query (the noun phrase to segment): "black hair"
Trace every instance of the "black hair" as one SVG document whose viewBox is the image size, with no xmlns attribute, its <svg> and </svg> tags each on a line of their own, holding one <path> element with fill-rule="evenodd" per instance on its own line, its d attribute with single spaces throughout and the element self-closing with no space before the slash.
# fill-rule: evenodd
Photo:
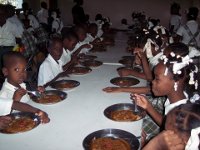
<svg viewBox="0 0 200 150">
<path fill-rule="evenodd" d="M 191 131 L 191 130 L 196 128 L 199 127 L 200 127 L 200 105 L 195 103 L 191 104 L 193 103 L 186 103 L 188 104 L 183 104 L 177 107 L 173 110 L 175 112 L 176 116 L 176 121 L 175 119 L 176 123 L 175 124 L 177 128 L 180 132 L 186 132 L 189 136 Z"/>
<path fill-rule="evenodd" d="M 26 61 L 26 59 L 22 53 L 14 51 L 10 51 L 8 52 L 3 55 L 3 67 L 9 67 L 17 62 L 13 61 L 15 58 L 18 58 Z"/>
<path fill-rule="evenodd" d="M 70 39 L 68 40 L 74 39 L 78 40 L 78 38 L 76 34 L 76 33 L 73 32 L 73 31 L 69 31 L 64 34 L 63 35 L 63 40 L 66 39 Z"/>
<path fill-rule="evenodd" d="M 54 37 L 50 38 L 50 40 L 48 42 L 48 49 L 51 49 L 58 41 L 58 43 L 62 43 L 62 39 L 59 37 Z"/>
<path fill-rule="evenodd" d="M 40 3 L 42 8 L 48 9 L 47 8 L 47 3 L 43 1 L 43 2 Z"/>
<path fill-rule="evenodd" d="M 97 15 L 96 13 L 95 20 L 95 21 L 99 20 L 103 20 L 102 14 L 98 13 Z"/>
<path fill-rule="evenodd" d="M 190 20 L 196 20 L 198 15 L 199 10 L 198 9 L 197 7 L 191 7 L 190 6 L 189 11 L 187 15 L 187 19 Z"/>
<path fill-rule="evenodd" d="M 170 9 L 170 13 L 174 15 L 178 15 L 179 13 L 180 8 L 181 8 L 179 4 L 174 2 L 173 4 L 172 2 Z"/>
</svg>

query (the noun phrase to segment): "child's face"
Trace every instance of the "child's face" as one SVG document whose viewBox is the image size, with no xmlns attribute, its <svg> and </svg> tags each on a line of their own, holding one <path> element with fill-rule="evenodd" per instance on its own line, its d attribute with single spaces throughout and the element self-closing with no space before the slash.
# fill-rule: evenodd
<svg viewBox="0 0 200 150">
<path fill-rule="evenodd" d="M 161 62 L 155 67 L 154 72 L 155 77 L 154 80 L 152 82 L 152 90 L 154 94 L 154 95 L 159 96 L 163 96 L 167 95 L 166 96 L 173 91 L 174 91 L 174 81 L 170 75 L 169 76 L 169 72 L 166 76 L 164 74 L 166 66 Z"/>
<path fill-rule="evenodd" d="M 93 37 L 95 37 L 97 35 L 97 31 L 98 31 L 97 27 L 94 27 L 90 29 L 90 32 Z"/>
<path fill-rule="evenodd" d="M 78 33 L 77 34 L 79 41 L 82 41 L 80 42 L 84 41 L 84 40 L 86 37 L 86 31 L 83 30 L 85 29 L 80 29 Z"/>
<path fill-rule="evenodd" d="M 74 49 L 78 41 L 75 39 L 69 39 L 71 40 L 67 39 L 64 39 L 63 43 L 63 47 L 66 49 L 70 50 L 70 51 Z"/>
<path fill-rule="evenodd" d="M 51 47 L 49 52 L 50 54 L 54 59 L 55 60 L 57 60 L 55 61 L 59 60 L 63 52 L 63 47 L 62 43 L 58 42 L 56 42 L 52 48 Z"/>
<path fill-rule="evenodd" d="M 20 58 L 16 58 L 16 60 L 12 60 L 16 63 L 14 63 L 8 67 L 7 68 L 3 68 L 3 69 L 4 76 L 6 76 L 9 83 L 17 87 L 19 87 L 19 84 L 23 83 L 26 79 L 27 77 L 27 73 L 26 69 L 27 65 L 26 60 L 24 60 Z"/>
</svg>

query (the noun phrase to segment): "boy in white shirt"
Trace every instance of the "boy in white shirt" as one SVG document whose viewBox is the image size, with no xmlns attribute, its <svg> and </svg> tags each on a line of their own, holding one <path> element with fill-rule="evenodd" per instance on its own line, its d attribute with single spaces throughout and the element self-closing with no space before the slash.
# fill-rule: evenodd
<svg viewBox="0 0 200 150">
<path fill-rule="evenodd" d="M 26 67 L 27 69 L 27 63 L 25 58 L 22 54 L 18 52 L 10 51 L 5 54 L 3 58 L 3 66 L 2 71 L 4 75 L 6 78 L 4 83 L 0 92 L 0 97 L 5 98 L 12 99 L 15 92 L 15 91 L 19 91 L 21 95 L 21 97 L 19 97 L 15 100 L 27 103 L 30 99 L 29 95 L 28 95 L 26 90 L 26 86 L 24 82 L 26 80 L 27 76 Z M 38 90 L 42 92 L 43 90 L 43 88 L 38 88 Z"/>
<path fill-rule="evenodd" d="M 61 73 L 65 70 L 63 70 L 63 65 L 62 61 L 59 61 L 60 57 L 61 58 L 63 51 L 63 47 L 62 40 L 59 38 L 52 38 L 54 39 L 50 40 L 48 50 L 49 53 L 47 57 L 41 65 L 40 65 L 38 77 L 38 85 L 41 86 L 42 86 L 50 82 L 55 78 Z"/>
</svg>

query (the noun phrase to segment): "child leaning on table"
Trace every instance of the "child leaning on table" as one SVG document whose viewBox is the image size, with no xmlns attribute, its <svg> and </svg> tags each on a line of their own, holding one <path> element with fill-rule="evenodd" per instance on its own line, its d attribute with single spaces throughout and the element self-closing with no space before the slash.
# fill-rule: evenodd
<svg viewBox="0 0 200 150">
<path fill-rule="evenodd" d="M 167 96 L 167 99 L 164 105 L 165 108 L 164 113 L 166 116 L 170 110 L 177 106 L 181 104 L 185 104 L 187 102 L 188 98 L 184 91 L 185 91 L 185 87 L 190 85 L 189 84 L 195 84 L 196 89 L 198 85 L 196 77 L 196 73 L 198 72 L 197 67 L 192 64 L 192 60 L 189 58 L 188 53 L 188 47 L 185 45 L 184 47 L 182 43 L 178 43 L 173 45 L 172 47 L 174 52 L 172 52 L 168 55 L 166 56 L 162 56 L 162 61 L 155 67 L 154 72 L 155 77 L 153 81 L 152 82 L 152 90 L 155 96 Z M 133 94 L 132 93 L 131 98 L 135 100 L 137 104 L 138 105 L 145 109 L 150 116 L 154 119 L 157 124 L 161 126 L 161 125 L 163 121 L 163 115 L 157 112 L 153 107 L 146 97 L 137 94 Z M 179 46 L 183 48 L 181 48 L 177 47 Z M 189 83 L 187 81 L 189 78 Z"/>
<path fill-rule="evenodd" d="M 12 99 L 2 98 L 0 96 L 0 129 L 6 128 L 9 123 L 10 123 L 11 119 L 8 115 L 10 114 L 12 110 L 16 110 L 24 112 L 29 112 L 34 113 L 40 117 L 42 123 L 48 123 L 50 120 L 47 113 L 41 110 L 31 106 L 25 103 L 19 102 L 17 101 L 21 94 L 22 93 L 18 90 L 19 91 L 15 91 L 13 97 L 13 101 Z"/>
<path fill-rule="evenodd" d="M 0 92 L 0 97 L 5 98 L 12 99 L 15 92 L 16 91 L 18 91 L 20 93 L 18 97 L 14 100 L 18 101 L 25 102 L 25 103 L 29 101 L 30 98 L 26 90 L 26 86 L 24 82 L 26 80 L 27 76 L 27 72 L 26 70 L 27 66 L 27 62 L 24 56 L 19 52 L 10 51 L 3 55 L 3 66 L 2 71 L 5 77 L 5 80 L 3 84 L 2 88 Z M 43 92 L 44 91 L 43 87 L 38 87 L 39 92 Z"/>
<path fill-rule="evenodd" d="M 163 131 L 154 138 L 147 144 L 141 149 L 144 150 L 151 150 L 149 149 L 161 150 L 165 149 L 170 150 L 184 150 L 182 149 L 189 150 L 199 150 L 200 148 L 200 138 L 199 140 L 200 134 L 200 108 L 199 110 L 200 105 L 196 103 L 192 104 L 190 103 L 186 103 L 188 104 L 183 104 L 176 107 L 167 114 L 166 119 L 165 126 L 165 130 Z"/>
</svg>

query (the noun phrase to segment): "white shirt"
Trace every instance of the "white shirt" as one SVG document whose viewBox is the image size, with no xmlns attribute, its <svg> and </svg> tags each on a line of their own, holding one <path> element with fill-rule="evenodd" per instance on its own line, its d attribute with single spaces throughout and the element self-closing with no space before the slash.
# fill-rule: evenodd
<svg viewBox="0 0 200 150">
<path fill-rule="evenodd" d="M 4 98 L 13 99 L 14 92 L 16 91 L 17 87 L 13 86 L 12 84 L 8 83 L 7 78 L 3 84 L 2 88 L 0 92 L 0 97 Z M 27 103 L 30 99 L 29 95 L 27 94 L 26 94 L 21 98 L 20 102 L 22 102 Z M 19 85 L 21 86 L 21 87 L 25 89 L 26 89 L 26 85 L 23 83 Z"/>
<path fill-rule="evenodd" d="M 178 29 L 177 34 L 181 36 L 182 36 L 182 42 L 187 45 L 188 45 L 189 42 L 191 38 L 188 34 L 188 33 L 184 26 L 182 26 Z M 198 28 L 198 23 L 196 21 L 192 20 L 191 20 L 186 23 L 186 24 L 192 33 L 193 34 L 195 34 Z M 198 47 L 200 47 L 200 32 L 196 37 L 196 39 Z"/>
<path fill-rule="evenodd" d="M 61 19 L 57 18 L 53 20 L 52 25 L 52 32 L 55 28 L 56 32 L 57 33 L 61 33 L 62 27 L 63 29 L 63 23 Z"/>
<path fill-rule="evenodd" d="M 2 116 L 10 114 L 13 102 L 13 100 L 12 99 L 2 98 L 0 96 L 0 116 Z"/>
<path fill-rule="evenodd" d="M 71 61 L 71 53 L 72 55 L 71 50 L 70 52 L 67 48 L 66 51 L 63 47 L 63 52 L 61 58 L 59 59 L 59 63 L 61 60 L 61 63 L 65 65 L 66 64 Z"/>
<path fill-rule="evenodd" d="M 43 8 L 42 7 L 40 11 L 38 11 L 37 16 L 39 22 L 42 23 L 48 24 L 48 10 Z"/>
<path fill-rule="evenodd" d="M 16 41 L 15 38 L 18 37 L 16 38 L 21 38 L 22 34 L 23 33 L 19 30 L 18 29 L 16 25 L 7 20 L 5 24 L 2 26 L 0 26 L 0 46 L 14 46 L 16 45 Z"/>
<path fill-rule="evenodd" d="M 174 27 L 173 31 L 176 32 L 180 26 L 181 24 L 181 16 L 177 15 L 171 15 L 170 21 L 170 25 L 173 26 L 174 26 Z"/>
<path fill-rule="evenodd" d="M 188 100 L 187 97 L 186 99 L 180 100 L 174 103 L 171 103 L 170 105 L 169 99 L 166 100 L 164 105 L 165 109 L 165 115 L 167 115 L 169 111 L 170 111 L 174 108 L 182 104 L 186 104 Z"/>
<path fill-rule="evenodd" d="M 29 13 L 28 18 L 30 22 L 30 25 L 35 29 L 39 27 L 39 23 L 35 16 L 31 14 L 30 15 Z"/>
<path fill-rule="evenodd" d="M 18 29 L 20 33 L 23 33 L 24 29 L 24 27 L 22 23 L 19 18 L 15 15 L 14 15 L 6 20 L 8 20 L 8 21 L 16 25 L 17 29 L 17 31 Z"/>
<path fill-rule="evenodd" d="M 80 42 L 77 43 L 75 47 L 72 51 L 71 53 L 75 52 L 79 47 L 85 44 L 89 44 L 89 41 L 88 43 L 86 38 L 84 41 Z M 93 47 L 90 43 L 91 48 L 82 48 L 80 52 L 80 53 L 84 53 L 85 54 L 89 52 L 92 48 Z"/>
<path fill-rule="evenodd" d="M 62 69 L 63 64 L 61 62 L 57 63 L 49 53 L 47 57 L 44 61 L 40 66 L 39 70 L 38 79 L 38 86 L 39 86 L 43 85 L 47 83 L 57 76 L 59 73 L 63 72 L 63 67 Z"/>
</svg>

